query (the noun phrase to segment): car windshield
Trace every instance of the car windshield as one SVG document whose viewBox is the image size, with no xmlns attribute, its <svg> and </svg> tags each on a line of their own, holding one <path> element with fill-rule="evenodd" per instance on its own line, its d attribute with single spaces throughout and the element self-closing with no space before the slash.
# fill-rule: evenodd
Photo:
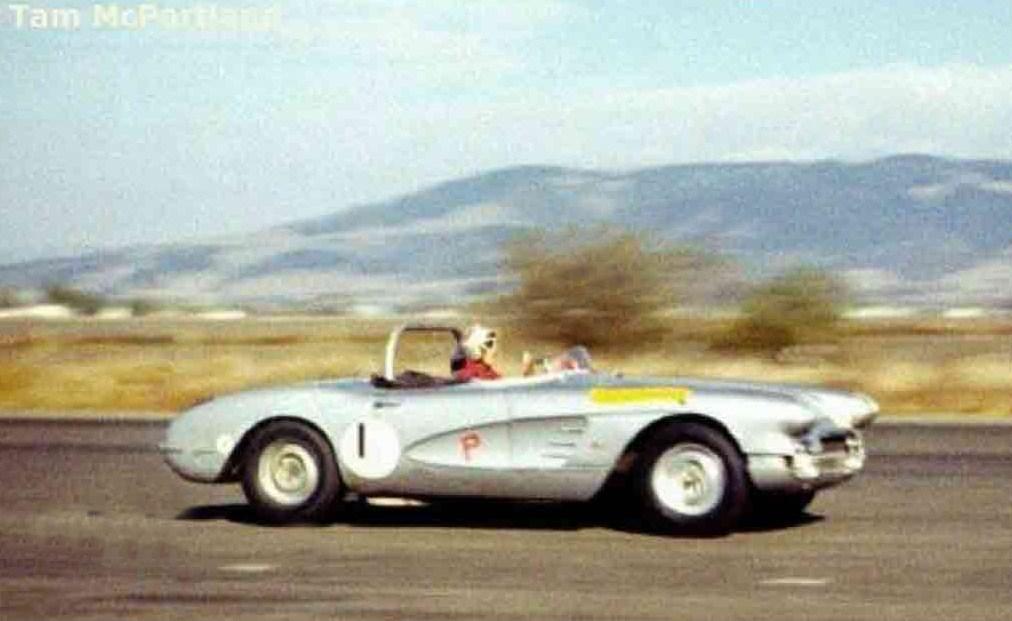
<svg viewBox="0 0 1012 621">
<path fill-rule="evenodd" d="M 588 350 L 582 346 L 577 346 L 569 349 L 565 354 L 574 364 L 576 369 L 587 370 L 592 370 L 591 357 Z"/>
<path fill-rule="evenodd" d="M 554 358 L 547 361 L 548 370 L 552 371 L 575 370 L 592 370 L 591 357 L 587 349 L 582 346 L 575 346 L 558 355 Z"/>
</svg>

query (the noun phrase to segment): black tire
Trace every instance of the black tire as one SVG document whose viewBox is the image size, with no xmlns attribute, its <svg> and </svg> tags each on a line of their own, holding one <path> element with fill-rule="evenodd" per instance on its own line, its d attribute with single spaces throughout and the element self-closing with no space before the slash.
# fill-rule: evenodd
<svg viewBox="0 0 1012 621">
<path fill-rule="evenodd" d="M 676 534 L 713 536 L 725 534 L 735 527 L 747 507 L 748 499 L 748 482 L 742 457 L 729 439 L 719 431 L 698 423 L 682 423 L 663 428 L 648 442 L 633 471 L 632 484 L 647 527 L 652 530 Z"/>
<path fill-rule="evenodd" d="M 754 517 L 763 521 L 774 521 L 789 520 L 802 515 L 814 499 L 816 491 L 790 492 L 761 492 L 755 491 L 753 494 L 752 507 L 751 511 Z"/>
<path fill-rule="evenodd" d="M 258 519 L 275 524 L 309 522 L 322 522 L 332 518 L 342 490 L 342 485 L 333 452 L 328 442 L 317 432 L 306 425 L 293 421 L 276 421 L 257 430 L 247 446 L 243 465 L 242 488 Z"/>
</svg>

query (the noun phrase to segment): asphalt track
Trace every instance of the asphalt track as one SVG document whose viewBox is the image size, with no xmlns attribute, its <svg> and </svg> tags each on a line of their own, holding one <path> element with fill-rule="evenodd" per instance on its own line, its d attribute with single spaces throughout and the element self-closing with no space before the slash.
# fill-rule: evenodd
<svg viewBox="0 0 1012 621">
<path fill-rule="evenodd" d="M 860 478 L 818 497 L 806 516 L 789 524 L 754 524 L 725 538 L 704 540 L 659 537 L 611 527 L 578 507 L 543 505 L 521 506 L 355 507 L 342 521 L 322 527 L 269 528 L 251 522 L 237 486 L 205 486 L 183 482 L 163 466 L 153 447 L 161 435 L 162 423 L 122 424 L 6 421 L 0 429 L 0 619 L 605 619 L 1012 619 L 1012 426 L 876 426 L 868 434 L 871 460 Z"/>
</svg>

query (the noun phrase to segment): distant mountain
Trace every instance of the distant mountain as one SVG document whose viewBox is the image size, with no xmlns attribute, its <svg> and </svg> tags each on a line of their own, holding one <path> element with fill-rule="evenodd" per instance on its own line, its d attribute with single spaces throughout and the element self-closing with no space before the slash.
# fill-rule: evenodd
<svg viewBox="0 0 1012 621">
<path fill-rule="evenodd" d="M 574 224 L 609 223 L 651 232 L 667 239 L 701 244 L 737 258 L 754 275 L 801 263 L 817 264 L 846 272 L 868 300 L 928 304 L 984 304 L 1008 301 L 1012 291 L 1012 162 L 952 159 L 906 154 L 858 164 L 835 161 L 680 165 L 621 172 L 529 166 L 497 170 L 443 184 L 389 201 L 353 207 L 331 215 L 250 234 L 194 243 L 142 246 L 69 258 L 38 260 L 0 267 L 0 285 L 28 287 L 61 282 L 108 294 L 227 301 L 323 301 L 392 304 L 448 304 L 504 286 L 497 276 L 500 243 L 530 228 L 555 229 Z"/>
</svg>

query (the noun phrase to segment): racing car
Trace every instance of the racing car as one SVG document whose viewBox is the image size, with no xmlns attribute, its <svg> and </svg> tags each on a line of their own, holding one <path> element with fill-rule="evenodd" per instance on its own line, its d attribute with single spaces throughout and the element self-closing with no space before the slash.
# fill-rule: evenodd
<svg viewBox="0 0 1012 621">
<path fill-rule="evenodd" d="M 867 395 L 807 386 L 681 378 L 630 377 L 594 369 L 589 354 L 582 348 L 563 369 L 526 377 L 466 381 L 414 371 L 395 372 L 398 347 L 405 335 L 418 332 L 447 334 L 448 346 L 459 348 L 462 333 L 455 327 L 409 324 L 393 329 L 387 342 L 383 372 L 366 378 L 324 380 L 222 396 L 194 406 L 172 420 L 160 449 L 170 468 L 189 481 L 240 484 L 259 519 L 273 523 L 327 521 L 350 498 L 391 497 L 424 500 L 457 498 L 553 501 L 592 501 L 608 492 L 611 504 L 651 529 L 685 534 L 718 534 L 730 531 L 752 510 L 800 515 L 818 491 L 845 481 L 861 470 L 866 459 L 861 430 L 874 420 L 879 406 Z"/>
</svg>

